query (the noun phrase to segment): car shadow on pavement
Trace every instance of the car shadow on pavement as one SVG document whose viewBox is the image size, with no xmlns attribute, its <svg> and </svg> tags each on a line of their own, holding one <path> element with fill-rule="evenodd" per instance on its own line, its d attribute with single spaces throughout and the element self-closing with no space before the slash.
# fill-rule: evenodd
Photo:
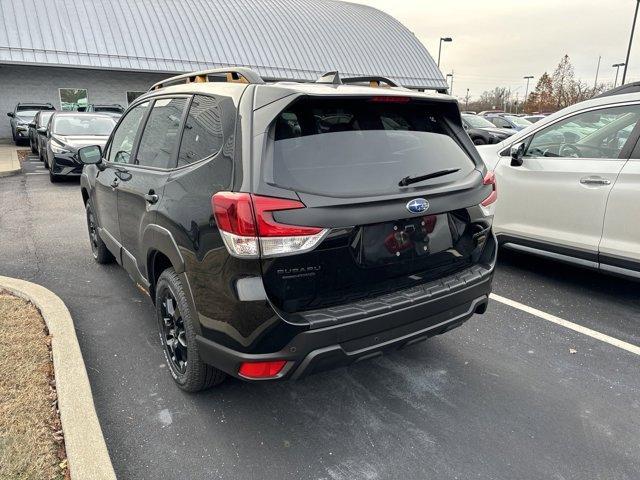
<svg viewBox="0 0 640 480">
<path fill-rule="evenodd" d="M 604 296 L 609 299 L 618 301 L 624 299 L 634 304 L 640 309 L 640 296 L 638 296 L 638 282 L 620 277 L 565 263 L 510 250 L 502 247 L 499 252 L 499 264 L 500 270 L 510 273 L 531 274 L 537 280 L 550 285 L 559 284 L 571 289 L 579 289 L 582 294 Z"/>
</svg>

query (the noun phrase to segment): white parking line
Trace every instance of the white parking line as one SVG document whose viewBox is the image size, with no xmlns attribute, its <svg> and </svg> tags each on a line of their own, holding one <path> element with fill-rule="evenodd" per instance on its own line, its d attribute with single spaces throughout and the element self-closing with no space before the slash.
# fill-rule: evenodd
<svg viewBox="0 0 640 480">
<path fill-rule="evenodd" d="M 596 339 L 640 356 L 640 347 L 591 329 L 574 323 L 510 299 L 492 293 L 491 298 L 499 302 L 556 324 Z"/>
<path fill-rule="evenodd" d="M 46 175 L 49 173 L 47 172 L 27 172 L 26 175 Z"/>
</svg>

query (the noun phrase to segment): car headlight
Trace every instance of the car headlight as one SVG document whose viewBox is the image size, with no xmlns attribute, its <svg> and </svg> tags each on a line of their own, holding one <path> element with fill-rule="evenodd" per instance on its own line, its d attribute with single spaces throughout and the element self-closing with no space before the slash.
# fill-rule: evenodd
<svg viewBox="0 0 640 480">
<path fill-rule="evenodd" d="M 65 148 L 62 146 L 57 145 L 53 143 L 51 143 L 51 149 L 53 153 L 58 154 L 67 154 L 72 152 L 70 150 Z"/>
</svg>

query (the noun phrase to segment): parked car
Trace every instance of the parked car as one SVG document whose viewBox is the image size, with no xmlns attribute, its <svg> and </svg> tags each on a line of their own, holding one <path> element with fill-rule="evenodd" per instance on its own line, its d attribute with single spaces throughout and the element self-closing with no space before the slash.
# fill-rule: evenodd
<svg viewBox="0 0 640 480">
<path fill-rule="evenodd" d="M 492 110 L 488 111 L 482 111 L 477 114 L 477 115 L 482 116 L 484 116 L 492 114 L 503 114 L 507 113 L 503 110 Z"/>
<path fill-rule="evenodd" d="M 154 301 L 162 347 L 172 377 L 184 390 L 195 391 L 220 383 L 226 374 L 247 380 L 297 379 L 316 371 L 353 362 L 452 329 L 487 307 L 496 253 L 488 209 L 496 197 L 495 185 L 462 126 L 456 100 L 448 96 L 426 94 L 397 87 L 381 88 L 351 84 L 362 79 L 340 79 L 335 71 L 314 83 L 266 83 L 253 71 L 239 68 L 190 73 L 160 82 L 130 105 L 104 148 L 87 146 L 78 152 L 85 165 L 80 181 L 93 255 L 99 264 L 117 260 Z"/>
<path fill-rule="evenodd" d="M 41 110 L 56 110 L 51 103 L 18 103 L 12 112 L 8 112 L 7 114 L 10 118 L 10 124 L 13 142 L 17 145 L 29 141 L 29 125 L 33 120 L 36 114 Z"/>
<path fill-rule="evenodd" d="M 531 125 L 531 123 L 525 119 L 514 115 L 500 114 L 490 114 L 490 115 L 483 116 L 496 127 L 502 129 L 514 132 L 519 131 Z"/>
<path fill-rule="evenodd" d="M 52 115 L 48 127 L 42 127 L 38 129 L 38 133 L 46 135 L 46 141 L 43 155 L 45 165 L 49 170 L 51 182 L 55 182 L 63 176 L 69 177 L 81 175 L 83 165 L 77 157 L 77 149 L 87 145 L 104 145 L 117 122 L 110 116 L 102 114 L 78 112 L 57 112 Z"/>
<path fill-rule="evenodd" d="M 640 92 L 592 99 L 569 107 L 543 119 L 499 144 L 478 148 L 488 168 L 494 171 L 500 185 L 500 200 L 496 206 L 494 227 L 500 243 L 515 249 L 617 274 L 640 278 L 640 224 L 636 221 L 640 215 Z"/>
<path fill-rule="evenodd" d="M 475 145 L 481 145 L 498 143 L 512 135 L 514 132 L 510 132 L 503 129 L 498 129 L 490 122 L 484 118 L 478 115 L 462 114 L 462 118 L 463 126 Z"/>
<path fill-rule="evenodd" d="M 624 84 L 604 92 L 597 96 L 596 98 L 609 96 L 616 95 L 634 93 L 640 93 L 640 81 L 632 82 Z"/>
<path fill-rule="evenodd" d="M 543 119 L 546 118 L 546 115 L 527 115 L 529 116 L 524 116 L 523 118 L 531 123 L 537 123 L 538 121 Z"/>
<path fill-rule="evenodd" d="M 54 112 L 54 110 L 40 110 L 35 116 L 32 122 L 28 126 L 28 135 L 31 152 L 35 154 L 39 154 L 41 139 L 42 138 L 46 139 L 46 134 L 42 134 L 38 133 L 38 129 L 46 126 L 51 116 Z"/>
<path fill-rule="evenodd" d="M 118 118 L 124 113 L 124 109 L 121 105 L 117 104 L 89 104 L 85 107 L 78 108 L 78 111 L 89 112 L 101 113 L 111 115 Z"/>
</svg>

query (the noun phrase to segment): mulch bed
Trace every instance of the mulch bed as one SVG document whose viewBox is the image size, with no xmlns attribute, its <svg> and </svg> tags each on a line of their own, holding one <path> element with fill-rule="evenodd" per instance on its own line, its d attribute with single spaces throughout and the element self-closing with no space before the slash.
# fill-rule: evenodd
<svg viewBox="0 0 640 480">
<path fill-rule="evenodd" d="M 17 152 L 18 158 L 21 163 L 24 162 L 31 153 L 31 150 L 29 149 L 18 149 Z"/>
<path fill-rule="evenodd" d="M 0 480 L 70 480 L 59 413 L 51 349 L 51 340 L 42 317 L 37 308 L 29 302 L 0 290 L 0 387 Z"/>
</svg>

